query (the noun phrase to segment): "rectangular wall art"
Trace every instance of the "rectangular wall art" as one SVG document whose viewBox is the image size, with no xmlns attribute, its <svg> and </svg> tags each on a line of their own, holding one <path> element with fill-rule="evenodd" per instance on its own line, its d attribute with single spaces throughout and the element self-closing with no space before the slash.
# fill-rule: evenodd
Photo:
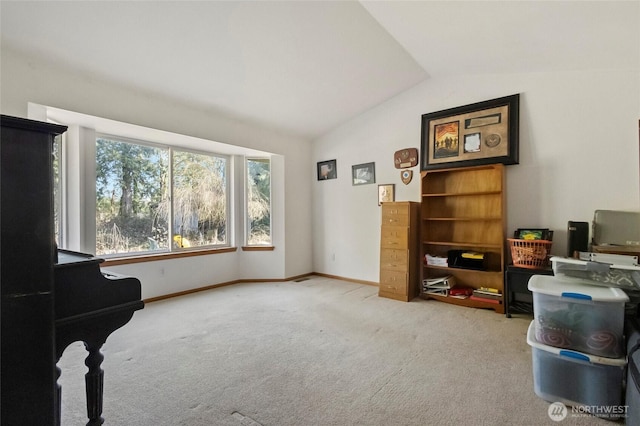
<svg viewBox="0 0 640 426">
<path fill-rule="evenodd" d="M 510 164 L 517 164 L 519 160 L 519 94 L 422 115 L 421 170 L 449 168 L 497 163 Z"/>
<path fill-rule="evenodd" d="M 374 161 L 369 163 L 361 164 L 352 166 L 352 185 L 362 185 L 375 183 L 375 165 Z"/>
<path fill-rule="evenodd" d="M 317 163 L 317 180 L 323 180 L 336 179 L 337 175 L 336 160 L 330 160 Z"/>
</svg>

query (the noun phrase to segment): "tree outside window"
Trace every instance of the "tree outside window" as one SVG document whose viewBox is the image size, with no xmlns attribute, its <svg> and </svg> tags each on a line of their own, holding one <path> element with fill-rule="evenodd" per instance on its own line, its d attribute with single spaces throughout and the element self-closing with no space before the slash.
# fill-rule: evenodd
<svg viewBox="0 0 640 426">
<path fill-rule="evenodd" d="M 175 151 L 173 158 L 173 246 L 184 248 L 199 246 L 227 244 L 227 189 L 226 174 L 227 162 L 225 158 L 190 152 L 183 152 Z"/>
<path fill-rule="evenodd" d="M 227 159 L 209 154 L 201 154 L 98 137 L 96 149 L 96 254 L 100 255 L 167 250 L 227 243 Z M 169 180 L 173 175 L 173 186 Z"/>
<path fill-rule="evenodd" d="M 271 245 L 271 190 L 270 159 L 247 159 L 246 163 L 247 175 L 247 220 L 248 224 L 247 235 L 247 245 Z"/>
</svg>

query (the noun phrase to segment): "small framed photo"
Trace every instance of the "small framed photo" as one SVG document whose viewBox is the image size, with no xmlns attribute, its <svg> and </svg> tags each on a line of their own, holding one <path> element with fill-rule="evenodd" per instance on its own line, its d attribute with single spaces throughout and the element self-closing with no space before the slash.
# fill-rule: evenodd
<svg viewBox="0 0 640 426">
<path fill-rule="evenodd" d="M 473 133 L 471 134 L 465 135 L 464 140 L 464 153 L 480 152 L 481 148 L 481 133 Z"/>
<path fill-rule="evenodd" d="M 395 201 L 395 184 L 379 184 L 378 187 L 378 203 L 379 207 L 383 202 L 391 202 Z"/>
<path fill-rule="evenodd" d="M 361 164 L 352 166 L 352 185 L 360 185 L 371 184 L 375 183 L 375 165 L 374 161 L 369 163 Z"/>
<path fill-rule="evenodd" d="M 337 174 L 336 159 L 330 160 L 317 163 L 317 180 L 322 180 L 337 179 Z"/>
</svg>

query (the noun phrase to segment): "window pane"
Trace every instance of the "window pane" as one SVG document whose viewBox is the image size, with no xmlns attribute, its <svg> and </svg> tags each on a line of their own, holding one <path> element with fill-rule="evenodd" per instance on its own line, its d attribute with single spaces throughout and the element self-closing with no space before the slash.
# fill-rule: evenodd
<svg viewBox="0 0 640 426">
<path fill-rule="evenodd" d="M 175 150 L 173 158 L 173 239 L 174 247 L 193 247 L 198 246 L 227 244 L 227 159 L 210 155 Z"/>
<path fill-rule="evenodd" d="M 270 198 L 270 159 L 247 159 L 247 169 L 248 173 L 247 180 L 247 208 L 248 226 L 247 245 L 271 245 Z"/>
<path fill-rule="evenodd" d="M 168 248 L 168 189 L 167 185 L 168 167 L 168 150 L 109 139 L 98 138 L 96 149 L 96 172 L 97 176 L 96 189 L 96 255 L 107 254 L 141 252 Z"/>
</svg>

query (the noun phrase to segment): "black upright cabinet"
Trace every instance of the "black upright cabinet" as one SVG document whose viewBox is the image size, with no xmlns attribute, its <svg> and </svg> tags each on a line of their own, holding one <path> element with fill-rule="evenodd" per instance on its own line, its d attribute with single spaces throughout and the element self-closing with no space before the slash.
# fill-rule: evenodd
<svg viewBox="0 0 640 426">
<path fill-rule="evenodd" d="M 52 154 L 55 136 L 66 131 L 67 127 L 1 115 L 0 174 L 0 228 L 1 346 L 1 412 L 0 422 L 3 426 L 54 425 L 57 411 L 55 396 L 56 380 L 54 368 L 55 362 L 54 302 L 53 297 L 54 278 L 53 274 L 56 252 L 54 239 Z"/>
</svg>

